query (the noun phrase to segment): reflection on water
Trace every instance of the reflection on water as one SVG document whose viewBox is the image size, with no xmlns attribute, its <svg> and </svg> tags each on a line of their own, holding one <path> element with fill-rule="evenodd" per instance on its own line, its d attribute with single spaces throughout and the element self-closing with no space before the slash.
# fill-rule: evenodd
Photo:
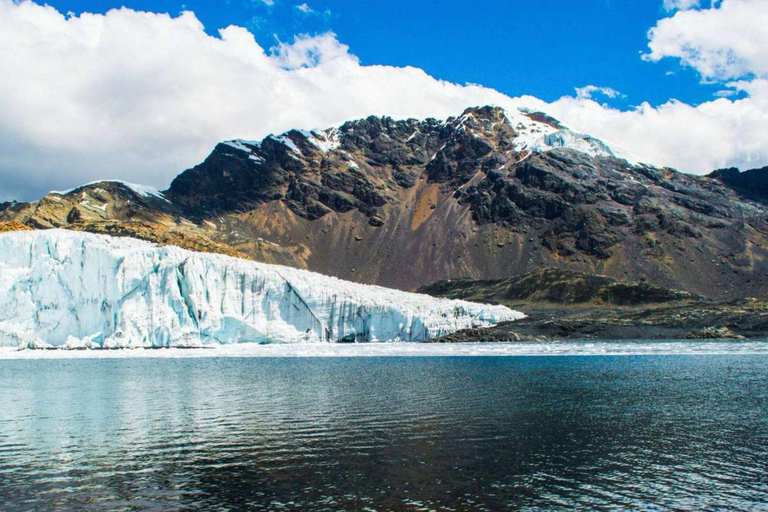
<svg viewBox="0 0 768 512">
<path fill-rule="evenodd" d="M 0 494 L 3 511 L 53 508 L 151 510 L 200 509 L 391 509 L 496 510 L 500 508 L 621 508 L 696 509 L 704 508 L 756 509 L 768 501 L 768 356 L 723 355 L 705 356 L 465 358 L 215 359 L 161 359 L 0 361 Z"/>
</svg>

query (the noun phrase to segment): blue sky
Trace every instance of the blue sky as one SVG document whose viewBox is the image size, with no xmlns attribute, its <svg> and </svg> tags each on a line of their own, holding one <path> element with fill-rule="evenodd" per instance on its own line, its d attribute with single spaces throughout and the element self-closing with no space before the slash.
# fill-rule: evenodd
<svg viewBox="0 0 768 512">
<path fill-rule="evenodd" d="M 269 6 L 262 0 L 229 0 L 225 2 L 206 0 L 128 0 L 120 3 L 110 0 L 48 0 L 49 4 L 64 12 L 103 12 L 123 5 L 132 9 L 177 14 L 183 10 L 192 10 L 203 23 L 207 32 L 215 36 L 219 28 L 234 24 L 248 28 L 264 48 L 271 48 L 278 40 L 291 41 L 296 34 L 314 34 L 333 31 L 364 64 L 382 64 L 419 67 L 434 77 L 458 83 L 478 83 L 512 96 L 530 94 L 549 102 L 573 93 L 575 88 L 592 84 L 615 89 L 625 96 L 600 100 L 622 109 L 646 101 L 655 106 L 674 98 L 695 105 L 711 99 L 721 88 L 718 84 L 705 84 L 695 71 L 669 59 L 656 63 L 643 61 L 639 54 L 648 50 L 648 30 L 667 13 L 659 0 L 555 0 L 536 2 L 516 0 L 477 2 L 450 0 L 435 1 L 391 0 L 384 1 L 310 0 L 305 4 L 313 11 L 307 14 L 297 8 L 304 1 L 276 0 Z"/>
</svg>

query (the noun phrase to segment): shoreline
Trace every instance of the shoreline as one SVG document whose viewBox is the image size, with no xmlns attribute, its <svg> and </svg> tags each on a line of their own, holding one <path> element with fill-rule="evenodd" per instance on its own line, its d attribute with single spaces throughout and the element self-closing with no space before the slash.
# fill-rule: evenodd
<svg viewBox="0 0 768 512">
<path fill-rule="evenodd" d="M 19 349 L 11 347 L 0 347 L 0 360 L 60 360 L 83 359 L 172 359 L 203 358 L 334 358 L 357 357 L 506 357 L 551 356 L 586 356 L 703 355 L 768 355 L 768 339 L 752 340 L 645 340 L 530 342 L 400 343 L 335 344 L 327 343 L 297 344 L 253 344 L 247 343 L 200 348 L 140 348 L 69 350 L 61 349 Z"/>
<path fill-rule="evenodd" d="M 755 340 L 768 339 L 768 307 L 764 302 L 744 301 L 735 303 L 719 303 L 697 302 L 627 306 L 584 305 L 506 304 L 524 313 L 527 317 L 511 322 L 502 322 L 490 327 L 460 330 L 446 336 L 427 341 L 433 343 L 460 343 L 480 341 L 535 341 L 546 342 L 587 341 L 651 340 L 659 342 L 673 340 Z"/>
</svg>

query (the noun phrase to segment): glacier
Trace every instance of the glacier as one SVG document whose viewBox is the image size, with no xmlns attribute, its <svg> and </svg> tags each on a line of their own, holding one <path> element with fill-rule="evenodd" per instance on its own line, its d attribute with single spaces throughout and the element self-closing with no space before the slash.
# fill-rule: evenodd
<svg viewBox="0 0 768 512">
<path fill-rule="evenodd" d="M 63 230 L 7 232 L 0 235 L 0 346 L 9 347 L 91 349 L 110 348 L 201 347 L 240 343 L 269 343 L 423 341 L 466 328 L 487 326 L 524 317 L 522 313 L 500 306 L 437 298 L 370 285 L 357 284 L 303 270 L 248 261 L 222 255 L 192 252 L 173 246 L 159 246 L 139 240 Z"/>
</svg>

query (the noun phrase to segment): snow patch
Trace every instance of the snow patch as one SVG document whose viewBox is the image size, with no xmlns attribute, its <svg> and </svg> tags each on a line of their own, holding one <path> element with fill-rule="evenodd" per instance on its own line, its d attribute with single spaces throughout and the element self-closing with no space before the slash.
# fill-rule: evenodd
<svg viewBox="0 0 768 512">
<path fill-rule="evenodd" d="M 157 189 L 153 187 L 121 181 L 115 180 L 110 180 L 113 182 L 120 183 L 134 191 L 136 193 L 144 197 L 155 197 L 163 200 L 170 203 L 170 201 Z"/>
<path fill-rule="evenodd" d="M 90 200 L 85 200 L 78 203 L 81 205 L 85 207 L 100 211 L 102 212 L 106 212 L 108 206 L 108 202 L 103 205 L 99 206 L 100 205 L 95 205 L 90 202 Z"/>
<path fill-rule="evenodd" d="M 252 148 L 248 147 L 244 140 L 236 140 L 226 141 L 221 144 L 226 145 L 235 149 L 249 153 L 252 153 Z M 250 145 L 255 145 L 254 143 Z"/>
<path fill-rule="evenodd" d="M 258 240 L 257 241 L 264 243 L 277 247 L 281 247 L 279 244 L 266 240 L 260 237 L 256 239 Z"/>
<path fill-rule="evenodd" d="M 300 131 L 310 144 L 318 148 L 321 152 L 326 153 L 333 151 L 339 148 L 341 143 L 339 137 L 339 132 L 337 128 L 333 128 L 326 130 Z"/>
<path fill-rule="evenodd" d="M 291 138 L 286 134 L 278 136 L 274 136 L 270 135 L 270 137 L 288 147 L 290 150 L 298 155 L 303 155 L 299 149 Z"/>
<path fill-rule="evenodd" d="M 513 127 L 517 135 L 514 140 L 513 145 L 516 152 L 545 152 L 558 148 L 568 148 L 595 157 L 611 157 L 624 159 L 634 166 L 640 162 L 634 155 L 620 148 L 611 146 L 603 141 L 593 137 L 575 132 L 567 128 L 558 128 L 546 123 L 535 120 L 528 116 L 531 112 L 521 109 L 516 111 L 508 110 L 504 112 L 508 123 Z"/>
</svg>

